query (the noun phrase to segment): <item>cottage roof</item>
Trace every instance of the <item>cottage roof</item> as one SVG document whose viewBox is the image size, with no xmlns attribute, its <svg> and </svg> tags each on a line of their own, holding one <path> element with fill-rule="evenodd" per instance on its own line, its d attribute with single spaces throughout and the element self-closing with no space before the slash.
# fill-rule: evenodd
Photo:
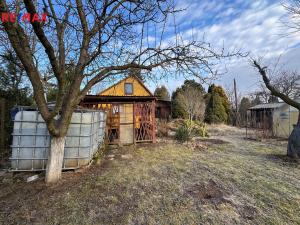
<svg viewBox="0 0 300 225">
<path fill-rule="evenodd" d="M 274 109 L 279 108 L 285 105 L 287 103 L 282 102 L 278 102 L 280 103 L 271 103 L 259 104 L 250 108 L 249 109 L 249 110 L 262 109 Z"/>
</svg>

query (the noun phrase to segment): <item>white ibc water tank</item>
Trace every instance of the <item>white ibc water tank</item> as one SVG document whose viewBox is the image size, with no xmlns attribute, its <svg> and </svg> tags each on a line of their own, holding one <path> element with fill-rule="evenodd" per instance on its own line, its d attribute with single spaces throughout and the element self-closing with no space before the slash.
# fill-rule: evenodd
<svg viewBox="0 0 300 225">
<path fill-rule="evenodd" d="M 12 170 L 19 171 L 34 171 L 45 170 L 47 161 L 50 144 L 50 136 L 46 126 L 45 122 L 38 111 L 23 107 L 20 107 L 14 118 L 14 123 L 12 147 L 11 164 Z M 72 117 L 65 141 L 65 145 L 63 169 L 73 169 L 81 167 L 88 164 L 91 160 L 94 154 L 103 143 L 105 134 L 106 114 L 104 111 L 94 110 L 77 110 L 73 113 Z"/>
</svg>

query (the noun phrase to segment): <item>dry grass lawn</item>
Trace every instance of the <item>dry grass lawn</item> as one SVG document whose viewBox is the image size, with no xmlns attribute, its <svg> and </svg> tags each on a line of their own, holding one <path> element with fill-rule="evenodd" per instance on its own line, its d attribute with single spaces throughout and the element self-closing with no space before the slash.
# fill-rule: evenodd
<svg viewBox="0 0 300 225">
<path fill-rule="evenodd" d="M 300 224 L 300 168 L 298 163 L 288 160 L 285 156 L 285 148 L 281 146 L 261 143 L 242 139 L 240 133 L 228 128 L 222 128 L 222 133 L 214 128 L 210 130 L 217 136 L 211 137 L 212 140 L 198 141 L 206 143 L 209 147 L 205 149 L 170 142 L 110 150 L 100 166 L 95 166 L 81 173 L 68 172 L 64 174 L 63 179 L 58 185 L 47 187 L 40 181 L 29 184 L 19 180 L 17 176 L 0 183 L 0 224 L 155 224 L 286 224 Z M 226 142 L 215 141 L 220 138 Z"/>
</svg>

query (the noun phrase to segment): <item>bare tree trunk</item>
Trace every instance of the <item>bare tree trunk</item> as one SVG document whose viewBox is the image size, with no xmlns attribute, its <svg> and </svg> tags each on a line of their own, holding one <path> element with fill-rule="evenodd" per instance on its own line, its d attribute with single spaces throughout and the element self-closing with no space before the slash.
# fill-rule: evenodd
<svg viewBox="0 0 300 225">
<path fill-rule="evenodd" d="M 297 109 L 298 109 L 298 119 L 297 123 L 289 137 L 288 141 L 287 154 L 289 157 L 298 159 L 299 157 L 300 159 L 300 103 L 292 99 L 287 95 L 283 93 L 278 90 L 271 84 L 270 80 L 267 75 L 266 71 L 266 67 L 261 67 L 260 64 L 255 61 L 254 60 L 254 65 L 259 71 L 267 88 L 268 88 L 272 95 L 273 95 L 280 98 L 281 99 L 286 103 L 291 106 Z"/>
<path fill-rule="evenodd" d="M 296 158 L 300 158 L 300 110 L 298 116 L 298 121 L 291 134 L 289 137 L 288 142 L 288 147 L 287 154 L 289 157 Z"/>
<path fill-rule="evenodd" d="M 65 137 L 52 137 L 51 142 L 51 144 L 48 157 L 46 172 L 46 183 L 56 183 L 61 177 L 63 163 L 64 151 L 65 141 Z"/>
</svg>

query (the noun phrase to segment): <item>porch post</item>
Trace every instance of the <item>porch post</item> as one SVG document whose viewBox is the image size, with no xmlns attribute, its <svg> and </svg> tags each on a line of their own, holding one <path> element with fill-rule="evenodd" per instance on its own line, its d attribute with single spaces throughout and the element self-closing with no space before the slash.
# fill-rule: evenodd
<svg viewBox="0 0 300 225">
<path fill-rule="evenodd" d="M 135 131 L 136 123 L 136 109 L 135 104 L 137 103 L 133 102 L 133 142 L 135 146 L 136 142 Z"/>
<path fill-rule="evenodd" d="M 152 119 L 153 121 L 152 124 L 153 122 L 152 127 L 153 125 L 152 134 L 152 142 L 155 143 L 156 143 L 156 125 L 155 110 L 155 100 L 153 100 L 151 105 L 152 105 L 151 109 L 152 108 L 151 112 L 152 110 Z"/>
</svg>

